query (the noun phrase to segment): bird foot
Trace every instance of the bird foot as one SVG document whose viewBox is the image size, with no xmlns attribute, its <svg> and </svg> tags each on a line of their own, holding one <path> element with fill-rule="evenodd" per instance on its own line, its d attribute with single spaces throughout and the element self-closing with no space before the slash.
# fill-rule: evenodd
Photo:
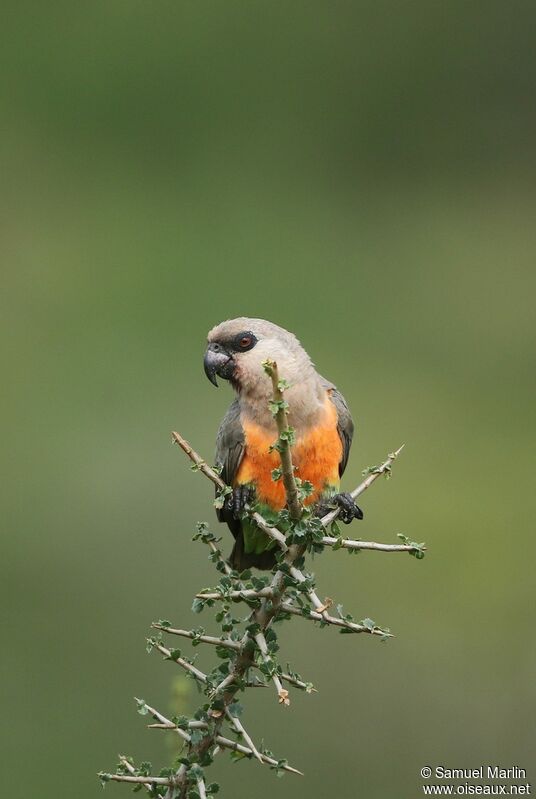
<svg viewBox="0 0 536 799">
<path fill-rule="evenodd" d="M 363 519 L 364 515 L 362 510 L 354 501 L 350 493 L 345 492 L 337 494 L 332 500 L 340 507 L 339 517 L 343 523 L 347 524 L 351 523 L 354 518 L 359 519 Z"/>
<path fill-rule="evenodd" d="M 354 518 L 363 519 L 364 514 L 360 507 L 354 501 L 350 493 L 345 492 L 334 495 L 328 502 L 320 503 L 317 506 L 316 512 L 319 517 L 325 515 L 336 507 L 340 508 L 339 517 L 343 523 L 348 524 L 352 522 Z"/>
<path fill-rule="evenodd" d="M 227 508 L 233 515 L 234 519 L 241 519 L 244 514 L 248 509 L 248 506 L 252 503 L 254 496 L 254 490 L 252 486 L 244 485 L 239 485 L 234 488 L 227 500 Z"/>
</svg>

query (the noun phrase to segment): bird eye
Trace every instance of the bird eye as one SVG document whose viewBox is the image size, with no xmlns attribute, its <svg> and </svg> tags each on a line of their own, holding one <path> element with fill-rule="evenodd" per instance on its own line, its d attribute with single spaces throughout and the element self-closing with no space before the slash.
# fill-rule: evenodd
<svg viewBox="0 0 536 799">
<path fill-rule="evenodd" d="M 232 342 L 231 347 L 235 352 L 240 351 L 244 352 L 249 350 L 253 348 L 257 343 L 257 339 L 255 335 L 250 331 L 243 331 L 238 333 Z"/>
</svg>

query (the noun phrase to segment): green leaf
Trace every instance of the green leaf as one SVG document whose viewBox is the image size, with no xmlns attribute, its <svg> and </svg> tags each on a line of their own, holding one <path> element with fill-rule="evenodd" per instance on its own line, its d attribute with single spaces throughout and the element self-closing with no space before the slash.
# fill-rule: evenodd
<svg viewBox="0 0 536 799">
<path fill-rule="evenodd" d="M 297 479 L 296 481 L 298 485 L 300 499 L 304 499 L 310 496 L 314 492 L 314 487 L 312 483 L 306 480 L 301 480 Z"/>
<path fill-rule="evenodd" d="M 180 649 L 172 649 L 169 654 L 170 655 L 164 659 L 168 660 L 177 660 L 182 658 L 182 653 Z"/>
<path fill-rule="evenodd" d="M 261 628 L 259 623 L 255 622 L 252 623 L 246 626 L 246 630 L 251 636 L 255 636 L 260 630 Z"/>
<path fill-rule="evenodd" d="M 225 503 L 226 498 L 232 493 L 233 489 L 229 486 L 224 486 L 218 493 L 213 503 L 217 509 L 222 509 Z"/>
<path fill-rule="evenodd" d="M 184 715 L 178 716 L 173 716 L 171 720 L 178 727 L 183 730 L 186 730 L 188 727 L 189 721 L 188 717 Z"/>
<path fill-rule="evenodd" d="M 190 735 L 191 743 L 194 745 L 198 744 L 203 738 L 204 736 L 204 731 L 199 729 L 195 729 L 195 728 L 190 731 Z"/>
<path fill-rule="evenodd" d="M 288 761 L 285 759 L 279 759 L 276 764 L 270 766 L 271 769 L 276 771 L 276 776 L 280 777 L 284 776 L 285 772 L 284 767 L 288 765 Z"/>
<path fill-rule="evenodd" d="M 203 608 L 204 610 L 205 601 L 199 598 L 195 598 L 193 601 L 192 606 L 192 611 L 197 614 L 202 612 Z"/>
<path fill-rule="evenodd" d="M 270 581 L 270 577 L 262 577 L 252 576 L 251 582 L 255 590 L 259 591 L 266 587 Z"/>
<path fill-rule="evenodd" d="M 332 546 L 332 550 L 335 551 L 342 548 L 343 546 L 342 542 L 342 538 L 338 536 L 335 542 Z"/>
<path fill-rule="evenodd" d="M 392 472 L 392 468 L 390 464 L 382 466 L 382 465 L 371 466 L 367 467 L 362 471 L 362 475 L 365 477 L 369 475 L 376 474 L 384 474 L 387 480 L 391 478 Z"/>
<path fill-rule="evenodd" d="M 232 750 L 230 753 L 230 758 L 233 762 L 237 762 L 245 758 L 250 758 L 251 756 L 252 755 L 241 752 L 237 750 Z"/>
<path fill-rule="evenodd" d="M 268 406 L 271 412 L 272 416 L 276 417 L 279 413 L 287 410 L 289 406 L 287 402 L 283 399 L 277 400 L 271 399 L 268 404 Z"/>
<path fill-rule="evenodd" d="M 426 545 L 425 542 L 418 543 L 410 540 L 407 536 L 402 533 L 398 533 L 397 536 L 402 542 L 404 545 L 412 547 L 412 549 L 409 554 L 419 560 L 424 558 Z"/>
<path fill-rule="evenodd" d="M 282 431 L 279 437 L 281 441 L 286 441 L 290 447 L 295 444 L 295 429 L 289 426 L 286 430 Z"/>
<path fill-rule="evenodd" d="M 341 535 L 341 531 L 340 527 L 336 521 L 335 520 L 331 523 L 330 528 L 332 536 L 336 537 L 340 537 Z"/>
<path fill-rule="evenodd" d="M 243 706 L 237 701 L 232 703 L 228 706 L 229 712 L 230 712 L 232 716 L 237 717 L 241 716 L 243 712 Z"/>
<path fill-rule="evenodd" d="M 276 451 L 280 453 L 282 452 L 284 448 L 282 443 L 281 442 L 280 438 L 278 438 L 271 446 L 270 444 L 269 451 L 270 453 L 274 451 Z"/>
<path fill-rule="evenodd" d="M 146 704 L 144 700 L 142 699 L 136 699 L 137 706 L 137 712 L 141 715 L 147 715 L 148 713 L 148 709 Z"/>
</svg>

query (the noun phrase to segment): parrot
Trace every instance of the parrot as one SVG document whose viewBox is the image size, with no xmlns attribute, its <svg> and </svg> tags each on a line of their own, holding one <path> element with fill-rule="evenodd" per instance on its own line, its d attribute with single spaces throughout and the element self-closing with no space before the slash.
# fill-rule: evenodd
<svg viewBox="0 0 536 799">
<path fill-rule="evenodd" d="M 231 567 L 241 572 L 252 567 L 262 570 L 272 569 L 276 563 L 276 542 L 263 532 L 246 513 L 252 506 L 272 524 L 287 503 L 283 481 L 273 479 L 272 471 L 280 466 L 279 453 L 271 447 L 278 437 L 277 425 L 269 406 L 274 388 L 263 367 L 263 361 L 270 360 L 277 362 L 279 376 L 286 381 L 285 399 L 288 404 L 288 424 L 295 430 L 292 458 L 296 476 L 312 485 L 312 492 L 304 501 L 304 505 L 312 505 L 317 516 L 324 515 L 331 507 L 340 507 L 340 520 L 348 524 L 355 518 L 362 519 L 363 513 L 349 493 L 340 493 L 340 480 L 346 467 L 354 433 L 354 424 L 346 401 L 335 385 L 318 374 L 311 359 L 294 334 L 266 319 L 242 317 L 222 322 L 209 330 L 203 368 L 211 383 L 218 387 L 217 376 L 229 382 L 237 394 L 222 421 L 217 434 L 215 465 L 222 479 L 232 490 L 216 511 L 218 520 L 227 524 L 234 538 L 234 545 L 228 561 Z"/>
</svg>

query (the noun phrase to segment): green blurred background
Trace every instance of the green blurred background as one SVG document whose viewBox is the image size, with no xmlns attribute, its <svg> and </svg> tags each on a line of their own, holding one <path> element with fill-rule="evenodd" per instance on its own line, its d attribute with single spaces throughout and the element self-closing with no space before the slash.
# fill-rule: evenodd
<svg viewBox="0 0 536 799">
<path fill-rule="evenodd" d="M 147 731 L 131 700 L 135 694 L 166 711 L 179 691 L 183 709 L 195 708 L 198 698 L 174 683 L 175 667 L 143 651 L 149 622 L 161 616 L 184 626 L 211 620 L 190 615 L 191 595 L 215 577 L 201 545 L 190 542 L 196 519 L 213 520 L 211 488 L 170 444 L 170 430 L 177 427 L 208 459 L 231 390 L 211 388 L 201 369 L 205 335 L 213 323 L 238 315 L 265 316 L 296 332 L 320 369 L 344 391 L 357 420 L 358 434 L 344 482 L 349 490 L 359 481 L 362 469 L 405 441 L 392 481 L 379 483 L 363 500 L 365 519 L 354 534 L 391 542 L 399 530 L 430 547 L 424 562 L 402 555 L 328 553 L 315 564 L 320 590 L 357 614 L 390 626 L 397 638 L 385 645 L 369 638 L 344 636 L 294 620 L 282 638 L 289 661 L 320 688 L 317 696 L 294 695 L 290 710 L 276 706 L 272 692 L 252 692 L 244 719 L 253 734 L 307 773 L 304 781 L 219 757 L 212 771 L 230 797 L 254 797 L 418 797 L 421 766 L 532 765 L 535 745 L 534 549 L 534 310 L 536 238 L 534 2 L 441 2 L 152 2 L 97 0 L 88 4 L 18 2 L 2 9 L 1 142 L 2 188 L 2 439 L 3 791 L 7 795 L 99 797 L 97 770 L 113 768 L 118 750 L 165 766 L 173 755 L 165 736 Z M 110 785 L 114 797 L 130 789 Z"/>
</svg>

